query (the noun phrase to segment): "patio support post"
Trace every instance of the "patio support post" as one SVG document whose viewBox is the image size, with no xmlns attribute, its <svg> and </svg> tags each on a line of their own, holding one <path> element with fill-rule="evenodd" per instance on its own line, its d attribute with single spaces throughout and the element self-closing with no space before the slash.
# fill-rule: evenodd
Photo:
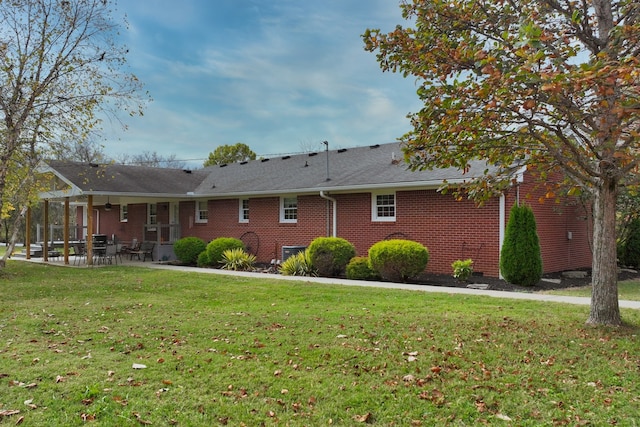
<svg viewBox="0 0 640 427">
<path fill-rule="evenodd" d="M 93 196 L 88 194 L 87 203 L 87 234 L 86 238 L 87 260 L 87 265 L 93 265 L 93 248 L 92 244 L 93 224 Z"/>
<path fill-rule="evenodd" d="M 31 248 L 30 250 L 31 242 L 31 219 L 32 211 L 30 206 L 28 206 L 27 209 L 26 222 L 25 239 L 26 259 L 31 259 Z"/>
<path fill-rule="evenodd" d="M 69 208 L 69 197 L 66 197 L 64 203 L 64 222 L 63 220 L 64 228 L 64 232 L 63 230 L 64 236 L 63 238 L 64 242 L 64 247 L 63 251 L 64 255 L 64 264 L 67 265 L 69 264 L 69 213 L 70 215 Z"/>
<path fill-rule="evenodd" d="M 44 223 L 43 238 L 42 251 L 43 261 L 46 262 L 48 261 L 48 235 L 49 223 L 48 225 L 49 217 L 49 202 L 46 198 L 44 201 Z"/>
</svg>

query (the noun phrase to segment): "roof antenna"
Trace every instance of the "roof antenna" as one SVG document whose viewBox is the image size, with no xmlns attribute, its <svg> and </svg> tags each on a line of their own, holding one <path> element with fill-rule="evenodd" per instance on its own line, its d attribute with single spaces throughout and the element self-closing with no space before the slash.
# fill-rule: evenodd
<svg viewBox="0 0 640 427">
<path fill-rule="evenodd" d="M 328 181 L 330 180 L 329 169 L 329 145 L 328 141 L 323 141 L 322 144 L 324 144 L 326 147 L 326 181 Z"/>
</svg>

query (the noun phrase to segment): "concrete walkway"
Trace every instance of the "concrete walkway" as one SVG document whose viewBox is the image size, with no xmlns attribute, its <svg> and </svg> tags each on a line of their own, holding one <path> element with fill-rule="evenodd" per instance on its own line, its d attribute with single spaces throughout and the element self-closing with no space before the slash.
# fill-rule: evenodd
<svg viewBox="0 0 640 427">
<path fill-rule="evenodd" d="M 462 288 L 433 286 L 371 281 L 363 281 L 321 277 L 312 277 L 290 276 L 275 274 L 247 272 L 238 272 L 225 270 L 189 267 L 152 263 L 141 263 L 140 266 L 158 269 L 175 270 L 209 274 L 229 275 L 254 278 L 265 278 L 328 284 L 335 284 L 349 286 L 371 287 L 452 294 L 460 294 L 500 298 L 528 300 L 583 305 L 590 305 L 590 298 L 554 295 L 538 293 L 532 293 L 486 290 Z M 640 301 L 619 300 L 619 306 L 623 308 L 640 309 Z"/>
<path fill-rule="evenodd" d="M 148 262 L 125 259 L 124 265 L 179 271 L 207 274 L 227 275 L 254 278 L 267 278 L 272 279 L 352 286 L 369 287 L 427 292 L 481 296 L 498 298 L 526 300 L 561 303 L 581 305 L 590 305 L 590 298 L 533 293 L 474 289 L 397 283 L 370 281 L 363 281 L 321 277 L 306 277 L 254 272 L 240 272 L 216 269 L 179 266 L 146 261 Z M 620 308 L 640 309 L 640 301 L 619 300 Z M 39 263 L 43 263 L 42 258 L 33 258 L 29 260 L 17 256 L 11 259 Z M 52 265 L 64 265 L 59 259 L 47 262 Z M 76 267 L 87 268 L 86 264 Z M 75 267 L 71 263 L 70 267 Z"/>
</svg>

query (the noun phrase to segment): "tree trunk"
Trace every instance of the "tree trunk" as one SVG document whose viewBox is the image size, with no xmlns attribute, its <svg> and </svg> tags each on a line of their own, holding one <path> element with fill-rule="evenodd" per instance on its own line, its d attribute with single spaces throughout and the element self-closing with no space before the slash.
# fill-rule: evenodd
<svg viewBox="0 0 640 427">
<path fill-rule="evenodd" d="M 616 223 L 616 203 L 617 189 L 615 183 L 605 180 L 601 185 L 595 188 L 594 209 L 594 218 L 592 288 L 591 307 L 587 324 L 598 325 L 622 325 L 618 301 L 617 274 Z"/>
<path fill-rule="evenodd" d="M 6 261 L 11 255 L 15 247 L 21 223 L 27 211 L 27 207 L 26 205 L 21 208 L 20 214 L 16 218 L 13 225 L 13 232 L 11 236 L 11 239 L 7 241 L 5 254 L 0 259 L 0 270 L 6 268 Z"/>
</svg>

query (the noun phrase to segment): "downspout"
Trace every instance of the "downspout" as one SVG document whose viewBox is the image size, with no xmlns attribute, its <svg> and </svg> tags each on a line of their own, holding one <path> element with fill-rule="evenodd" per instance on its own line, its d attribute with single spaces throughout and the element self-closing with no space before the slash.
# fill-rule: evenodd
<svg viewBox="0 0 640 427">
<path fill-rule="evenodd" d="M 337 201 L 335 198 L 329 197 L 322 189 L 320 192 L 320 197 L 327 200 L 332 202 L 333 206 L 332 213 L 332 220 L 333 224 L 332 229 L 332 235 L 333 237 L 337 237 Z"/>
</svg>

